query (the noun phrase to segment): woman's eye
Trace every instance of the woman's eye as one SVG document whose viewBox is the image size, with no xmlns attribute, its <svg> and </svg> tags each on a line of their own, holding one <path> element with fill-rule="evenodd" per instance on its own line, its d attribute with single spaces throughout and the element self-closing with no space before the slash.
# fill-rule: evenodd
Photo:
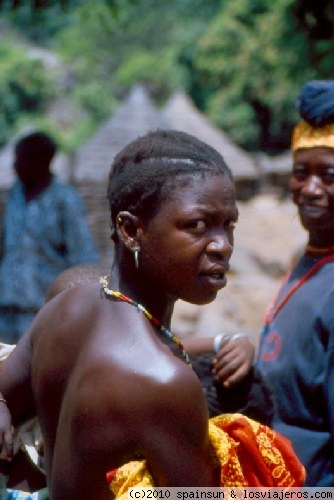
<svg viewBox="0 0 334 500">
<path fill-rule="evenodd" d="M 236 225 L 237 221 L 235 220 L 228 220 L 230 221 L 226 221 L 226 227 L 231 228 L 229 229 L 234 229 Z"/>
<path fill-rule="evenodd" d="M 188 229 L 199 231 L 204 231 L 206 228 L 206 224 L 204 220 L 200 219 L 195 219 L 193 220 L 187 222 L 186 227 Z"/>
</svg>

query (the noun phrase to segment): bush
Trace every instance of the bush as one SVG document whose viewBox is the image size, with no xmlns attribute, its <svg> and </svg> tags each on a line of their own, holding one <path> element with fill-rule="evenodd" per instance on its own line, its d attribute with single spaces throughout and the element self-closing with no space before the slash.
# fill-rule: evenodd
<svg viewBox="0 0 334 500">
<path fill-rule="evenodd" d="M 0 145 L 3 145 L 16 131 L 16 125 L 20 120 L 22 116 L 30 116 L 33 118 L 44 112 L 50 99 L 54 93 L 54 86 L 50 77 L 48 77 L 41 61 L 36 59 L 32 59 L 25 55 L 23 50 L 7 43 L 0 42 L 0 112 L 1 116 L 0 127 Z"/>
</svg>

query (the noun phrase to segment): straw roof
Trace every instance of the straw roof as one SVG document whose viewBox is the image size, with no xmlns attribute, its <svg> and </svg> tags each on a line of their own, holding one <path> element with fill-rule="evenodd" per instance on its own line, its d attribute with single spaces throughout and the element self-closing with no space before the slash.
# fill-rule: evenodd
<svg viewBox="0 0 334 500">
<path fill-rule="evenodd" d="M 144 87 L 138 85 L 133 88 L 129 96 L 118 109 L 78 151 L 75 158 L 74 173 L 74 181 L 77 183 L 88 181 L 99 181 L 107 177 L 111 163 L 114 157 L 126 144 L 149 131 L 161 128 L 166 128 L 165 120 L 161 113 L 155 108 Z"/>
<path fill-rule="evenodd" d="M 220 130 L 210 123 L 206 117 L 196 108 L 190 98 L 182 91 L 178 91 L 172 95 L 166 104 L 163 110 L 163 115 L 168 122 L 171 128 L 183 131 L 193 135 L 215 148 L 224 158 L 226 162 L 231 169 L 236 180 L 246 179 L 257 179 L 259 174 L 255 160 L 247 153 L 242 149 L 236 145 Z"/>
<path fill-rule="evenodd" d="M 162 129 L 170 129 L 181 130 L 197 137 L 212 146 L 221 153 L 232 170 L 236 181 L 258 179 L 259 173 L 255 159 L 235 144 L 221 131 L 212 125 L 209 121 L 194 105 L 188 96 L 182 91 L 174 93 L 161 111 L 155 107 L 144 87 L 139 85 L 133 88 L 129 96 L 119 108 L 77 152 L 74 162 L 74 182 L 79 183 L 89 181 L 99 181 L 106 178 L 113 158 L 127 143 L 151 130 Z"/>
</svg>

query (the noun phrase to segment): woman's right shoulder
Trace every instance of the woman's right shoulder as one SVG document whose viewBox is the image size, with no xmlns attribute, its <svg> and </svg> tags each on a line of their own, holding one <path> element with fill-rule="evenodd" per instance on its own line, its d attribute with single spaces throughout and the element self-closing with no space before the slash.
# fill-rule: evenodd
<svg viewBox="0 0 334 500">
<path fill-rule="evenodd" d="M 79 286 L 61 291 L 45 304 L 39 312 L 34 321 L 33 326 L 34 335 L 39 335 L 46 330 L 49 332 L 48 334 L 60 332 L 66 332 L 70 333 L 75 328 L 85 328 L 90 320 L 97 315 L 101 306 L 100 290 L 98 285 L 81 285 Z"/>
<path fill-rule="evenodd" d="M 63 291 L 46 303 L 36 317 L 31 327 L 33 358 L 38 361 L 39 370 L 47 372 L 54 371 L 61 380 L 70 378 L 70 375 L 77 366 L 77 362 L 84 352 L 91 351 L 92 341 L 98 336 L 96 327 L 100 313 L 99 287 L 85 285 Z M 43 360 L 43 370 L 41 369 L 41 360 Z"/>
</svg>

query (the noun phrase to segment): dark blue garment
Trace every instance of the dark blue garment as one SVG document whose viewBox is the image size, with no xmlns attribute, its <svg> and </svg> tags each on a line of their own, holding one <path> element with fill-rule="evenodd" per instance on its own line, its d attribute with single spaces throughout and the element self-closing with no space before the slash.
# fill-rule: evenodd
<svg viewBox="0 0 334 500">
<path fill-rule="evenodd" d="M 257 365 L 266 376 L 274 392 L 275 402 L 273 428 L 290 439 L 298 456 L 306 468 L 307 474 L 306 486 L 334 486 L 334 262 L 330 262 L 320 269 L 293 294 L 278 314 L 268 329 L 264 329 L 261 338 Z M 302 278 L 319 258 L 304 256 L 298 263 L 281 291 L 278 302 L 297 281 Z"/>
<path fill-rule="evenodd" d="M 83 201 L 73 188 L 60 182 L 54 177 L 49 186 L 37 197 L 27 203 L 24 194 L 21 182 L 16 182 L 9 194 L 4 217 L 3 250 L 3 256 L 0 265 L 0 340 L 5 340 L 1 337 L 2 329 L 8 343 L 8 338 L 11 334 L 10 328 L 13 322 L 13 314 L 7 315 L 8 309 L 18 309 L 18 314 L 36 313 L 44 303 L 46 291 L 59 273 L 72 266 L 84 263 L 96 262 L 100 259 L 91 235 L 86 218 L 86 210 Z M 17 342 L 17 336 L 24 332 L 15 332 L 12 343 Z M 6 318 L 11 319 L 6 324 Z"/>
</svg>

